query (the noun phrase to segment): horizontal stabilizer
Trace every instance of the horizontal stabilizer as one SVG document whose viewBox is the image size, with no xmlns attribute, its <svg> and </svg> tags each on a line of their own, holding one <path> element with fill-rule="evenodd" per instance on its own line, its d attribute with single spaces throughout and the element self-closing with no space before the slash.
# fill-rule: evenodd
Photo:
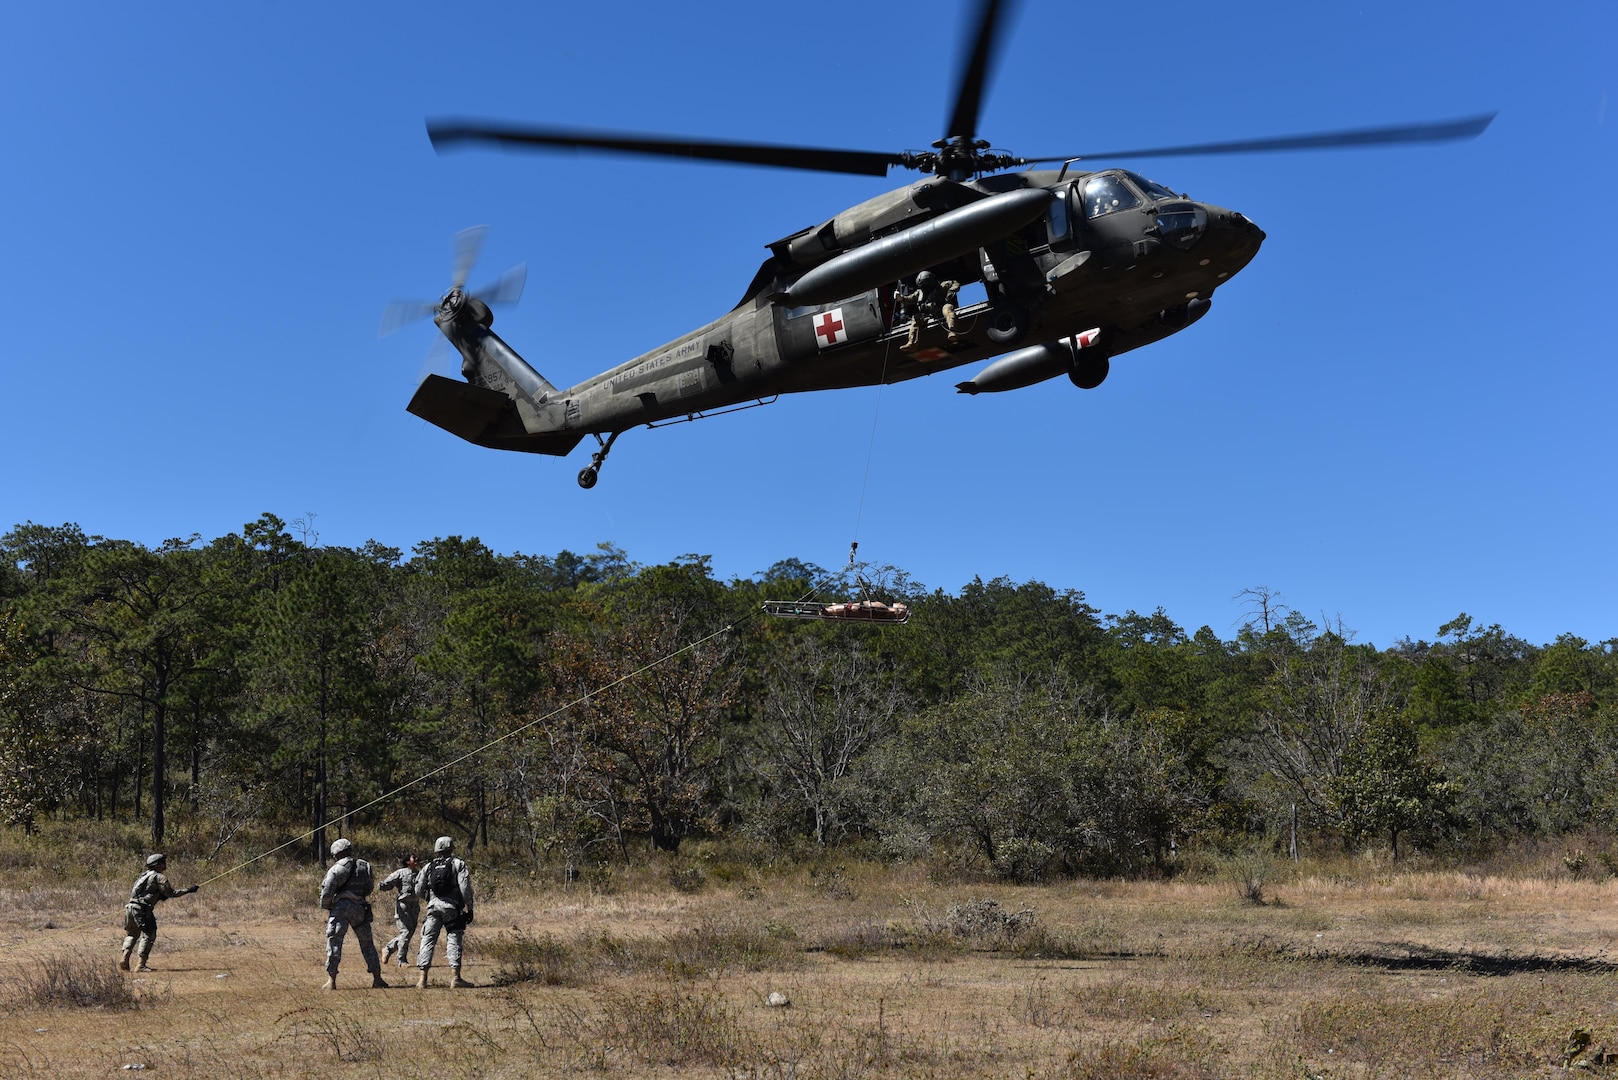
<svg viewBox="0 0 1618 1080">
<path fill-rule="evenodd" d="M 511 399 L 499 392 L 430 373 L 420 385 L 406 408 L 409 412 L 466 440 L 478 443 L 512 406 Z"/>
</svg>

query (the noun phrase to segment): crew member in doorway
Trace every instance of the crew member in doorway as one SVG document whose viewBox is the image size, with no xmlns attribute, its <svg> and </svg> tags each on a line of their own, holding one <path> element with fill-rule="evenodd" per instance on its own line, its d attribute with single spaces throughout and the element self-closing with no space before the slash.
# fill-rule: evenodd
<svg viewBox="0 0 1618 1080">
<path fill-rule="evenodd" d="M 923 304 L 927 288 L 931 283 L 931 273 L 923 271 L 915 278 L 915 288 L 906 290 L 901 282 L 896 290 L 895 297 L 897 311 L 908 316 L 907 338 L 900 348 L 905 351 L 913 350 L 918 342 L 923 323 Z"/>
<path fill-rule="evenodd" d="M 940 302 L 939 309 L 948 334 L 947 341 L 952 344 L 959 341 L 958 324 L 958 295 L 962 284 L 953 280 L 947 280 L 939 284 Z"/>
</svg>

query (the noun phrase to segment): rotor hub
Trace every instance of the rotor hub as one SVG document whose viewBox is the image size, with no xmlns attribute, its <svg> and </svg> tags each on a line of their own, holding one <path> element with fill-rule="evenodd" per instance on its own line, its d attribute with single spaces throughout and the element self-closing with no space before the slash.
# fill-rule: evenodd
<svg viewBox="0 0 1618 1080">
<path fill-rule="evenodd" d="M 963 136 L 937 140 L 932 145 L 937 152 L 906 153 L 899 164 L 926 173 L 932 173 L 959 182 L 1026 162 L 1010 154 L 989 152 L 991 145 L 987 140 L 976 140 Z"/>
</svg>

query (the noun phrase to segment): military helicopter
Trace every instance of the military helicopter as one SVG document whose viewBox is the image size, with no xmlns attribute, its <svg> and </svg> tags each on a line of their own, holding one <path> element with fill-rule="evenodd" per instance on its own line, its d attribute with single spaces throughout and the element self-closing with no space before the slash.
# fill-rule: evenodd
<svg viewBox="0 0 1618 1080">
<path fill-rule="evenodd" d="M 768 244 L 770 253 L 730 312 L 651 351 L 562 390 L 551 384 L 493 331 L 489 302 L 510 297 L 511 276 L 484 295 L 464 291 L 469 260 L 463 250 L 451 287 L 438 302 L 392 305 L 385 326 L 428 313 L 461 357 L 462 382 L 429 373 L 408 404 L 408 411 L 476 445 L 564 457 L 589 435 L 598 445 L 577 483 L 591 489 L 618 436 L 636 426 L 655 427 L 766 404 L 785 393 L 890 384 L 993 358 L 957 389 L 966 394 L 1004 392 L 1065 375 L 1079 388 L 1094 389 L 1108 377 L 1111 358 L 1176 334 L 1207 315 L 1214 292 L 1255 257 L 1266 234 L 1241 213 L 1188 198 L 1133 171 L 1079 169 L 1087 161 L 1437 142 L 1476 137 L 1495 114 L 1441 122 L 1096 154 L 1015 156 L 978 138 L 978 112 L 1010 0 L 981 0 L 944 136 L 925 151 L 875 152 L 705 140 L 444 119 L 427 122 L 428 137 L 439 150 L 471 144 L 705 160 L 882 177 L 895 167 L 919 171 L 924 177 Z M 957 288 L 979 284 L 984 300 L 959 305 Z"/>
</svg>

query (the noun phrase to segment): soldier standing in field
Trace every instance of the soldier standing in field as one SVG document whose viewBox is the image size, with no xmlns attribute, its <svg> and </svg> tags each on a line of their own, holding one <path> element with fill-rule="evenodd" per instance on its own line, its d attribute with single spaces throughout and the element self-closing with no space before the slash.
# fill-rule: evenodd
<svg viewBox="0 0 1618 1080">
<path fill-rule="evenodd" d="M 194 884 L 184 889 L 176 889 L 166 877 L 166 856 L 160 852 L 148 856 L 145 862 L 146 870 L 135 882 L 125 909 L 125 936 L 119 968 L 124 971 L 131 970 L 131 956 L 138 944 L 139 971 L 146 972 L 152 970 L 147 964 L 154 944 L 157 931 L 154 907 L 157 903 L 177 896 L 195 893 L 201 886 Z"/>
<path fill-rule="evenodd" d="M 380 891 L 397 890 L 394 908 L 394 916 L 398 933 L 384 946 L 383 959 L 384 964 L 397 953 L 400 968 L 407 964 L 407 954 L 417 926 L 420 908 L 420 899 L 415 892 L 418 874 L 416 857 L 412 852 L 402 859 L 399 868 L 378 884 Z"/>
<path fill-rule="evenodd" d="M 371 927 L 372 909 L 366 898 L 373 889 L 373 872 L 369 863 L 352 855 L 352 844 L 347 838 L 340 838 L 331 845 L 330 854 L 337 859 L 322 880 L 319 905 L 329 912 L 326 929 L 327 956 L 325 989 L 335 990 L 345 934 L 352 926 L 375 988 L 385 988 L 388 984 L 381 978 L 381 964 L 373 942 Z"/>
<path fill-rule="evenodd" d="M 420 972 L 418 988 L 428 986 L 428 974 L 441 929 L 447 935 L 446 956 L 452 972 L 451 986 L 457 988 L 472 986 L 461 975 L 463 929 L 474 921 L 474 897 L 468 869 L 465 863 L 453 855 L 453 838 L 441 835 L 435 842 L 433 858 L 417 877 L 416 895 L 428 903 L 422 924 L 418 965 Z"/>
</svg>

